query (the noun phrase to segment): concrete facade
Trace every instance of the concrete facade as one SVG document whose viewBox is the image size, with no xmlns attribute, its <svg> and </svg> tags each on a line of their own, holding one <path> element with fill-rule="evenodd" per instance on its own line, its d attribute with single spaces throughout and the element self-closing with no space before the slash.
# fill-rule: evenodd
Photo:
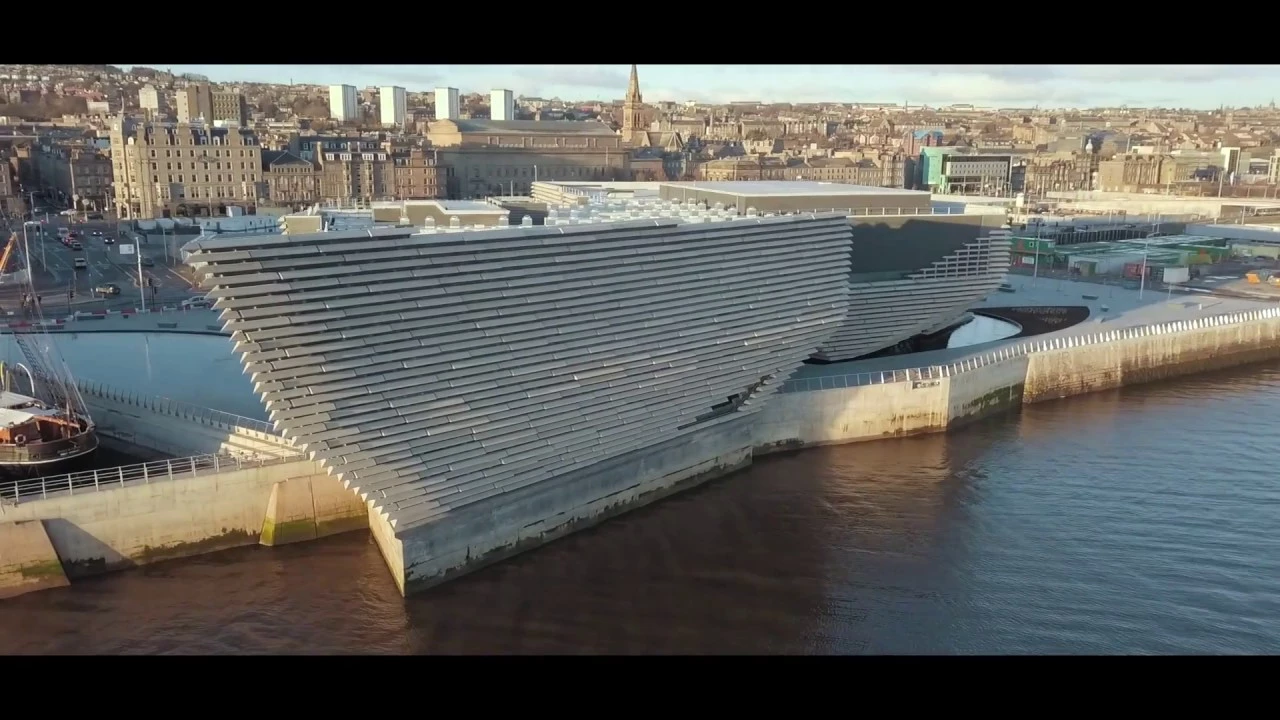
<svg viewBox="0 0 1280 720">
<path fill-rule="evenodd" d="M 176 114 L 178 122 L 186 124 L 200 121 L 213 122 L 213 104 L 211 87 L 207 84 L 196 83 L 177 91 L 175 95 Z"/>
<path fill-rule="evenodd" d="M 441 87 L 434 90 L 434 97 L 435 119 L 440 120 L 455 120 L 460 118 L 461 109 L 458 88 Z"/>
<path fill-rule="evenodd" d="M 405 88 L 396 86 L 386 86 L 379 89 L 379 107 L 381 123 L 385 126 L 393 126 L 404 129 L 407 115 L 407 100 Z"/>
<path fill-rule="evenodd" d="M 210 290 L 272 420 L 354 490 L 378 506 L 397 530 L 432 522 L 465 506 L 669 439 L 698 424 L 714 424 L 757 409 L 760 402 L 844 316 L 844 272 L 849 240 L 848 226 L 840 216 L 807 216 L 699 224 L 660 220 L 435 234 L 398 228 L 279 237 L 220 237 L 188 244 L 189 263 L 217 285 Z M 322 267 L 335 251 L 342 253 L 342 269 Z"/>
<path fill-rule="evenodd" d="M 188 262 L 211 281 L 211 292 L 273 422 L 371 506 L 396 540 L 383 550 L 406 561 L 401 585 L 454 572 L 458 557 L 476 559 L 508 546 L 544 540 L 639 497 L 741 464 L 749 441 L 730 446 L 706 439 L 759 409 L 776 387 L 844 318 L 850 229 L 842 216 L 633 220 L 625 215 L 576 227 L 536 227 L 456 233 L 416 233 L 411 227 L 273 237 L 220 237 L 187 245 Z M 467 536 L 453 518 L 490 517 Z"/>
<path fill-rule="evenodd" d="M 356 87 L 349 85 L 330 85 L 328 93 L 330 119 L 340 123 L 353 122 L 359 119 L 359 106 L 357 100 Z"/>
<path fill-rule="evenodd" d="M 854 238 L 850 261 L 850 311 L 844 324 L 812 357 L 825 362 L 848 360 L 891 347 L 918 334 L 941 329 L 961 315 L 967 307 L 994 292 L 1001 283 L 1010 263 L 1009 244 L 998 231 L 1006 216 L 997 210 L 979 212 L 935 210 L 927 192 L 816 182 L 717 182 L 709 183 L 665 183 L 657 186 L 658 196 L 667 201 L 722 206 L 740 214 L 793 213 L 824 207 L 848 214 Z"/>
<path fill-rule="evenodd" d="M 408 595 L 502 560 L 677 492 L 749 466 L 752 456 L 750 431 L 752 416 L 742 417 L 560 475 L 550 482 L 526 486 L 445 515 L 439 521 L 404 532 L 395 530 L 383 515 L 371 510 L 368 524 L 401 593 Z"/>
<path fill-rule="evenodd" d="M 516 120 L 515 111 L 515 104 L 513 91 L 504 89 L 493 89 L 490 95 L 490 117 L 492 120 L 503 121 Z"/>
<path fill-rule="evenodd" d="M 854 248 L 850 265 L 850 311 L 843 325 L 813 357 L 823 361 L 847 360 L 891 347 L 918 334 L 938 330 L 952 322 L 972 305 L 995 291 L 1003 281 L 1010 264 L 1010 242 L 982 222 L 995 216 L 973 215 L 938 216 L 926 215 L 918 217 L 850 218 L 854 226 Z"/>
</svg>

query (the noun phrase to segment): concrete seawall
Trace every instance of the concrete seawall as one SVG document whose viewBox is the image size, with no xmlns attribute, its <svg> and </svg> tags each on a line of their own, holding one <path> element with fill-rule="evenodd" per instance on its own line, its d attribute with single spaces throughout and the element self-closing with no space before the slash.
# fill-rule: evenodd
<svg viewBox="0 0 1280 720">
<path fill-rule="evenodd" d="M 817 391 L 783 393 L 772 399 L 762 412 L 755 427 L 755 453 L 760 454 L 811 446 L 872 440 L 945 431 L 1022 405 L 1028 357 L 1012 357 L 972 371 L 954 374 L 943 368 L 926 368 L 901 371 L 896 379 L 881 383 L 856 385 Z"/>
<path fill-rule="evenodd" d="M 765 406 L 755 427 L 755 453 L 764 453 L 822 445 L 854 442 L 949 430 L 997 413 L 1012 411 L 1026 404 L 1280 358 L 1280 307 L 1196 319 L 1014 344 L 955 364 L 816 379 L 797 391 L 782 393 Z"/>
<path fill-rule="evenodd" d="M 642 450 L 633 452 L 494 498 L 419 528 L 398 532 L 380 515 L 371 511 L 368 523 L 401 592 L 408 595 L 502 560 L 672 494 L 748 466 L 752 459 L 750 424 L 754 417 L 745 416 Z"/>
<path fill-rule="evenodd" d="M 223 458 L 220 466 L 208 459 L 186 458 L 55 478 L 26 480 L 16 485 L 0 486 L 0 598 L 58 586 L 76 579 L 113 570 L 252 544 L 281 545 L 368 527 L 367 506 L 308 459 L 278 459 L 247 462 Z"/>
<path fill-rule="evenodd" d="M 1036 402 L 1092 392 L 1272 359 L 1280 357 L 1280 318 L 1271 317 L 1242 322 L 1184 328 L 1162 333 L 1142 334 L 1107 342 L 1039 352 L 1030 356 L 1026 382 L 1026 402 Z"/>
</svg>

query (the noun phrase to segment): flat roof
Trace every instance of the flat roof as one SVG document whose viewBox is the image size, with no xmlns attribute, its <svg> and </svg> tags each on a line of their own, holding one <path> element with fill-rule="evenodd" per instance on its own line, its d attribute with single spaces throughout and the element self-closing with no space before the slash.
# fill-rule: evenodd
<svg viewBox="0 0 1280 720">
<path fill-rule="evenodd" d="M 748 197 L 799 196 L 836 196 L 865 195 L 872 196 L 901 195 L 928 198 L 930 194 L 925 191 L 813 181 L 713 181 L 709 182 L 684 182 L 662 183 L 665 186 Z"/>
<path fill-rule="evenodd" d="M 436 200 L 434 201 L 426 201 L 421 204 L 434 203 L 444 210 L 451 212 L 478 213 L 506 213 L 506 209 L 481 201 L 445 200 Z"/>
</svg>

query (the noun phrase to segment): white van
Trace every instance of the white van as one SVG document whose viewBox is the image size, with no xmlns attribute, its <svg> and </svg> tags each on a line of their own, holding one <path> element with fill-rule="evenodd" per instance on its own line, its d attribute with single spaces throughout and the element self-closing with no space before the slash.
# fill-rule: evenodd
<svg viewBox="0 0 1280 720">
<path fill-rule="evenodd" d="M 76 257 L 73 261 L 73 265 L 76 270 L 85 269 L 88 267 L 86 258 L 82 257 Z"/>
</svg>

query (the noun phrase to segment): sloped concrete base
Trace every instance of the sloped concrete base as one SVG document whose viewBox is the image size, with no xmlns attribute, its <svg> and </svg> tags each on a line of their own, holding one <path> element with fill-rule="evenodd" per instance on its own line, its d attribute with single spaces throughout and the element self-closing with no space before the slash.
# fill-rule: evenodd
<svg viewBox="0 0 1280 720">
<path fill-rule="evenodd" d="M 301 542 L 368 527 L 368 509 L 365 503 L 341 486 L 338 480 L 327 475 L 312 475 L 288 479 L 275 483 L 268 501 L 260 537 L 260 544 L 270 546 Z"/>
<path fill-rule="evenodd" d="M 405 530 L 392 529 L 377 511 L 370 510 L 368 524 L 401 593 L 407 596 L 500 561 L 696 485 L 746 467 L 752 462 L 751 416 L 744 416 L 644 450 L 638 451 L 499 496 L 448 515 L 426 525 Z"/>
<path fill-rule="evenodd" d="M 0 600 L 41 590 L 69 585 L 63 566 L 41 520 L 0 523 Z"/>
</svg>

